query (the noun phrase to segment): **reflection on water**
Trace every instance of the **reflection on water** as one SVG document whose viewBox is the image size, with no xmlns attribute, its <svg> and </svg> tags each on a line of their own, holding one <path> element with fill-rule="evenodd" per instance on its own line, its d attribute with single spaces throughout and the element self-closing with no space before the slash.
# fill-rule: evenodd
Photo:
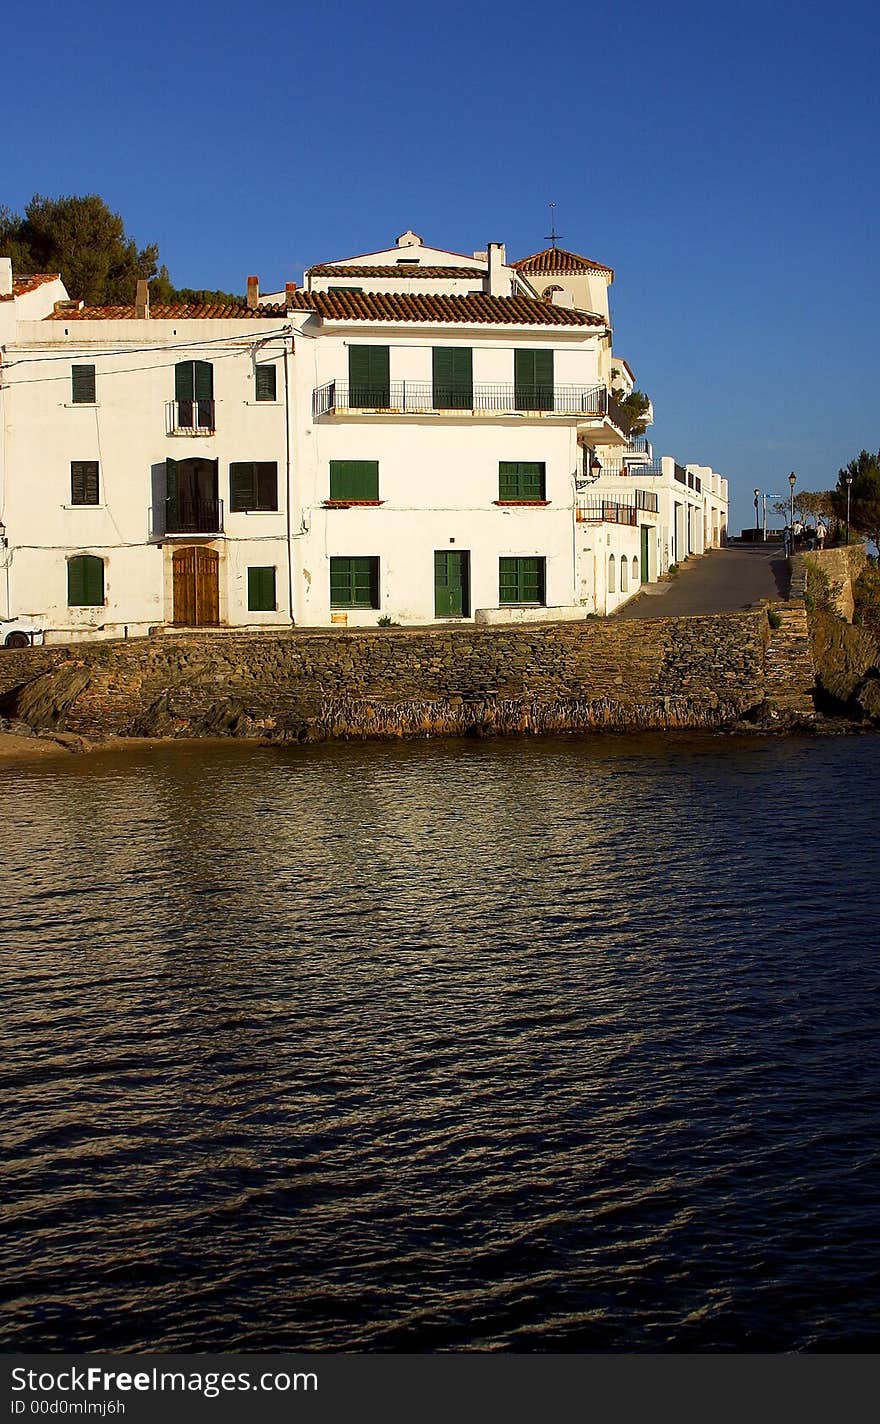
<svg viewBox="0 0 880 1424">
<path fill-rule="evenodd" d="M 7 1349 L 704 1349 L 877 1348 L 880 1264 L 874 1221 L 878 1186 L 878 971 L 873 916 L 879 857 L 874 812 L 880 787 L 880 739 L 790 742 L 600 739 L 268 749 L 184 745 L 4 770 L 0 926 L 5 1014 L 7 1194 L 1 1264 Z"/>
</svg>

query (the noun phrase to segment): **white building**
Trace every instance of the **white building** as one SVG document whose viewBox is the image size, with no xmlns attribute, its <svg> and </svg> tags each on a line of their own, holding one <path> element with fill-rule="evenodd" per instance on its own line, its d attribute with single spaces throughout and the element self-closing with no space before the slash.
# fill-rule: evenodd
<svg viewBox="0 0 880 1424">
<path fill-rule="evenodd" d="M 374 626 L 380 618 L 407 625 L 452 620 L 500 622 L 581 617 L 609 611 L 687 552 L 699 553 L 722 527 L 722 483 L 697 467 L 655 473 L 647 442 L 631 442 L 610 389 L 612 357 L 608 302 L 611 269 L 556 249 L 511 264 L 497 242 L 470 256 L 427 246 L 409 231 L 391 248 L 312 267 L 302 287 L 263 297 L 251 277 L 246 305 L 149 308 L 144 283 L 133 306 L 88 309 L 67 301 L 57 278 L 30 279 L 0 333 L 0 409 L 3 425 L 0 516 L 6 528 L 6 588 L 0 587 L 0 616 L 30 613 L 45 619 L 48 640 L 137 635 L 161 627 Z"/>
</svg>

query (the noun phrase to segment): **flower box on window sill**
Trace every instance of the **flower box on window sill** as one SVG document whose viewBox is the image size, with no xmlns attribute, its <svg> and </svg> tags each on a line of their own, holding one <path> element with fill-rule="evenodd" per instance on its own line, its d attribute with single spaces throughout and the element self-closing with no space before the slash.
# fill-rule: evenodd
<svg viewBox="0 0 880 1424">
<path fill-rule="evenodd" d="M 323 507 L 327 508 L 340 509 L 367 507 L 377 507 L 384 504 L 384 500 L 333 499 L 328 499 L 323 502 Z"/>
<path fill-rule="evenodd" d="M 549 505 L 551 501 L 544 499 L 499 499 L 494 501 L 494 505 L 502 507 L 545 507 Z"/>
</svg>

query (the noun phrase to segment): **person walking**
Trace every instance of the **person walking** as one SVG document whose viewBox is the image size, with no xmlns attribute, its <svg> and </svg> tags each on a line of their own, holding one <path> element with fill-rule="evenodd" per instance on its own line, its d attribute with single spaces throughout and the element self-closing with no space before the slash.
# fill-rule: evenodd
<svg viewBox="0 0 880 1424">
<path fill-rule="evenodd" d="M 784 555 L 787 559 L 791 552 L 791 529 L 788 523 L 786 521 L 782 534 Z"/>
<path fill-rule="evenodd" d="M 800 518 L 796 519 L 792 528 L 792 548 L 794 552 L 798 552 L 799 548 L 804 532 L 804 525 Z"/>
<path fill-rule="evenodd" d="M 816 540 L 819 552 L 824 549 L 824 542 L 827 535 L 827 529 L 823 518 L 820 516 L 817 521 L 816 530 Z"/>
</svg>

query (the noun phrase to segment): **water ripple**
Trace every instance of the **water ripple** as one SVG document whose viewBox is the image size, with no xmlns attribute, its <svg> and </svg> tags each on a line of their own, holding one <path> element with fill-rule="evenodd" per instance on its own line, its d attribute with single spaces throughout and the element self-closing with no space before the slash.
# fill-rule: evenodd
<svg viewBox="0 0 880 1424">
<path fill-rule="evenodd" d="M 879 974 L 873 926 L 880 853 L 874 819 L 880 781 L 880 740 L 769 742 L 699 739 L 576 739 L 273 750 L 180 746 L 3 769 L 9 812 L 0 831 L 6 1171 L 0 1273 L 5 1348 L 155 1350 L 785 1350 L 876 1349 L 880 1332 L 880 1256 L 874 1223 L 880 1177 Z"/>
</svg>

